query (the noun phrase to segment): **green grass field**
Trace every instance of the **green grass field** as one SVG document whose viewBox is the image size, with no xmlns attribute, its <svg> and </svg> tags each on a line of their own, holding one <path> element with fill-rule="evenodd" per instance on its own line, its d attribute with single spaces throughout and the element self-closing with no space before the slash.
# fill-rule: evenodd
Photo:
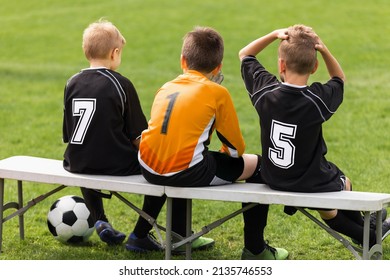
<svg viewBox="0 0 390 280">
<path fill-rule="evenodd" d="M 275 29 L 298 23 L 302 23 L 313 27 L 342 65 L 347 78 L 345 99 L 343 104 L 335 115 L 323 128 L 328 147 L 328 159 L 336 163 L 353 181 L 355 190 L 379 192 L 390 192 L 390 84 L 389 80 L 390 48 L 388 17 L 390 10 L 387 0 L 359 1 L 352 0 L 336 1 L 315 0 L 311 1 L 295 0 L 291 1 L 227 0 L 206 1 L 176 0 L 163 1 L 145 0 L 112 1 L 90 0 L 30 0 L 10 1 L 0 0 L 0 159 L 15 155 L 28 155 L 62 159 L 65 146 L 62 142 L 62 111 L 63 89 L 66 81 L 71 75 L 88 66 L 81 49 L 82 31 L 89 23 L 103 17 L 115 23 L 127 40 L 119 72 L 131 79 L 137 89 L 146 115 L 148 116 L 155 91 L 165 82 L 181 73 L 179 61 L 182 36 L 196 25 L 213 26 L 223 35 L 225 42 L 224 72 L 225 78 L 224 84 L 231 92 L 240 120 L 248 152 L 260 152 L 258 118 L 246 94 L 240 75 L 238 51 L 250 41 Z M 65 246 L 56 241 L 47 230 L 46 217 L 50 205 L 57 198 L 66 194 L 81 194 L 78 188 L 67 188 L 39 204 L 26 213 L 26 239 L 19 241 L 16 219 L 4 223 L 3 249 L 0 260 L 49 259 L 57 260 L 74 259 L 164 259 L 163 254 L 138 255 L 127 252 L 123 247 L 106 247 L 94 233 L 89 243 L 82 246 Z M 290 260 L 315 260 L 352 259 L 352 254 L 299 213 L 291 217 L 284 214 L 282 206 L 270 206 L 266 238 L 272 246 L 283 247 L 290 251 Z M 209 251 L 194 253 L 192 258 L 222 260 L 239 258 L 243 246 L 242 219 L 240 215 L 207 235 L 217 240 L 215 248 Z M 194 201 L 194 229 L 198 230 L 203 225 L 241 205 L 232 203 Z M 137 215 L 118 200 L 106 201 L 106 211 L 113 225 L 128 234 L 132 231 Z M 276 71 L 276 43 L 264 52 L 262 61 L 271 71 Z M 49 189 L 47 185 L 25 183 L 25 196 L 26 201 Z M 328 78 L 324 63 L 320 60 L 320 70 L 311 78 L 324 82 Z M 390 260 L 390 240 L 384 241 L 384 259 Z M 16 188 L 6 188 L 6 199 L 14 197 Z M 140 207 L 142 196 L 126 195 Z M 165 212 L 160 215 L 159 222 L 164 224 Z M 15 182 L 7 181 L 9 186 L 14 186 Z M 219 148 L 217 141 L 212 147 Z"/>
</svg>

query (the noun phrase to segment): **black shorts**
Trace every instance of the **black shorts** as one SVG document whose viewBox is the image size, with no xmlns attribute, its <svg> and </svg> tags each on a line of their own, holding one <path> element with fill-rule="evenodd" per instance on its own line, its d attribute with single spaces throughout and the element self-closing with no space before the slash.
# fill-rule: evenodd
<svg viewBox="0 0 390 280">
<path fill-rule="evenodd" d="M 242 175 L 244 168 L 244 161 L 242 157 L 234 158 L 226 154 L 218 152 L 208 151 L 204 156 L 204 160 L 192 167 L 171 176 L 165 176 L 153 174 L 142 168 L 142 173 L 146 180 L 151 183 L 161 185 L 184 187 L 194 187 L 229 184 L 234 182 Z"/>
</svg>

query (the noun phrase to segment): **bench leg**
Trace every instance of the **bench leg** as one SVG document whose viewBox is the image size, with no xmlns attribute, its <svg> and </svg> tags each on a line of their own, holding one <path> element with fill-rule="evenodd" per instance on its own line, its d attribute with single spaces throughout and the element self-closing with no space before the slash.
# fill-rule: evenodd
<svg viewBox="0 0 390 280">
<path fill-rule="evenodd" d="M 167 196 L 167 201 L 166 220 L 166 240 L 165 245 L 165 258 L 166 260 L 170 260 L 171 259 L 172 243 L 172 198 L 168 197 Z"/>
<path fill-rule="evenodd" d="M 370 231 L 369 233 L 370 227 L 369 229 L 370 222 L 369 224 L 370 217 L 370 213 L 369 211 L 365 211 L 364 213 L 364 217 L 363 242 L 363 249 L 362 258 L 366 260 L 369 259 L 369 239 Z"/>
<path fill-rule="evenodd" d="M 172 245 L 172 237 L 175 233 L 172 230 L 172 207 L 173 199 L 168 196 L 166 202 L 167 206 L 166 213 L 166 230 L 165 253 L 165 259 L 170 261 L 172 254 L 172 249 L 173 245 L 178 247 L 185 242 L 186 251 L 185 252 L 187 261 L 191 259 L 192 243 L 193 238 L 192 233 L 192 199 L 186 199 L 186 239 L 176 234 L 179 238 L 183 239 L 179 242 Z"/>
<path fill-rule="evenodd" d="M 186 236 L 187 238 L 191 236 L 192 234 L 192 201 L 191 199 L 187 199 L 186 202 Z M 188 242 L 186 245 L 186 260 L 190 260 L 191 258 L 192 242 Z"/>
<path fill-rule="evenodd" d="M 0 178 L 0 255 L 2 251 L 2 245 L 3 227 L 3 216 L 4 206 L 4 179 L 2 178 Z"/>
<path fill-rule="evenodd" d="M 382 233 L 383 235 L 382 228 L 382 211 L 380 210 L 376 212 L 376 235 L 377 245 L 380 247 L 378 248 L 379 258 L 377 259 L 382 259 L 383 255 L 382 238 Z"/>
<path fill-rule="evenodd" d="M 3 225 L 5 221 L 13 217 L 12 215 L 8 216 L 9 217 L 4 218 L 4 211 L 9 208 L 14 208 L 16 209 L 15 216 L 17 212 L 18 213 L 19 219 L 19 233 L 20 239 L 24 239 L 25 234 L 24 233 L 24 212 L 22 211 L 23 203 L 23 190 L 22 181 L 17 181 L 18 202 L 11 202 L 6 205 L 4 203 L 5 182 L 4 178 L 0 178 L 0 222 L 1 220 L 0 227 L 0 254 L 2 251 L 2 247 Z"/>
<path fill-rule="evenodd" d="M 379 259 L 379 260 L 383 258 L 382 237 L 382 211 L 380 210 L 376 212 L 376 244 L 370 248 L 369 247 L 368 243 L 367 243 L 367 247 L 363 246 L 363 259 Z M 371 212 L 367 211 L 364 214 L 364 230 L 365 242 L 367 238 L 367 242 L 368 242 L 369 238 L 370 226 L 370 213 Z"/>
<path fill-rule="evenodd" d="M 4 204 L 5 180 L 2 178 L 0 178 L 0 238 L 0 254 L 2 249 L 3 224 L 7 221 L 17 216 L 18 216 L 19 220 L 18 219 L 19 225 L 19 231 L 20 239 L 24 239 L 25 234 L 24 225 L 24 213 L 32 207 L 54 193 L 56 193 L 67 186 L 62 185 L 42 195 L 36 197 L 31 200 L 23 207 L 23 190 L 22 181 L 18 181 L 17 192 L 18 190 L 18 201 L 12 201 Z M 16 209 L 15 211 L 8 215 L 4 217 L 4 212 L 8 209 Z"/>
<path fill-rule="evenodd" d="M 382 228 L 382 211 L 380 210 L 376 212 L 376 236 L 377 244 L 381 245 L 382 247 L 382 233 L 383 235 Z"/>
<path fill-rule="evenodd" d="M 18 181 L 18 209 L 22 208 L 23 206 L 23 186 L 22 181 Z M 19 216 L 19 229 L 20 239 L 23 240 L 24 240 L 25 235 L 24 228 L 24 213 L 21 213 Z"/>
</svg>

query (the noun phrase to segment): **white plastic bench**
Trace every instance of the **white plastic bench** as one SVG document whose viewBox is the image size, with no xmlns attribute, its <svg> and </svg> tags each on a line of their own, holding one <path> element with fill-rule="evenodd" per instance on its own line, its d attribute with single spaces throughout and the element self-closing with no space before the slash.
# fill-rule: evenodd
<svg viewBox="0 0 390 280">
<path fill-rule="evenodd" d="M 18 215 L 19 219 L 20 237 L 24 238 L 23 213 L 43 199 L 67 186 L 74 186 L 106 190 L 111 192 L 149 221 L 156 229 L 161 241 L 162 237 L 158 229 L 166 230 L 165 245 L 165 251 L 166 259 L 171 259 L 171 250 L 183 244 L 187 244 L 186 258 L 191 259 L 191 250 L 190 241 L 206 233 L 256 204 L 251 204 L 245 209 L 240 209 L 205 226 L 198 232 L 192 233 L 192 199 L 271 204 L 281 204 L 295 207 L 339 241 L 358 259 L 382 258 L 381 223 L 381 209 L 390 206 L 390 194 L 382 193 L 360 192 L 301 193 L 283 192 L 272 190 L 268 186 L 260 184 L 238 183 L 221 186 L 191 188 L 160 186 L 147 183 L 142 176 L 110 176 L 74 174 L 63 170 L 62 161 L 49 159 L 25 156 L 16 156 L 0 160 L 0 251 L 1 253 L 3 223 L 8 220 Z M 308 212 L 304 208 L 320 208 L 354 210 L 364 212 L 364 237 L 363 248 L 359 248 L 353 245 L 341 235 L 334 231 Z M 119 192 L 158 196 L 167 195 L 166 229 L 160 226 L 150 217 L 121 196 Z M 187 200 L 187 236 L 181 238 L 182 240 L 172 245 L 171 241 L 172 234 L 178 236 L 171 231 L 172 221 L 172 198 L 182 198 Z M 24 207 L 22 181 L 28 181 L 52 184 L 59 184 L 60 186 L 32 200 Z M 5 179 L 13 179 L 18 181 L 18 201 L 4 204 L 4 197 Z M 369 249 L 369 217 L 371 212 L 377 212 L 377 244 Z M 15 212 L 4 218 L 2 213 L 9 208 L 16 208 Z"/>
<path fill-rule="evenodd" d="M 21 239 L 24 239 L 24 218 L 23 214 L 29 209 L 44 199 L 68 186 L 84 187 L 89 189 L 104 190 L 109 191 L 147 220 L 156 230 L 159 233 L 158 229 L 166 230 L 157 224 L 155 220 L 117 192 L 156 196 L 160 196 L 164 195 L 164 186 L 152 185 L 145 180 L 142 175 L 122 176 L 90 175 L 70 173 L 63 168 L 63 164 L 61 160 L 57 160 L 27 156 L 15 156 L 0 160 L 0 252 L 1 254 L 2 244 L 3 224 L 8 220 L 19 215 L 19 234 Z M 23 200 L 23 181 L 61 185 L 31 200 L 25 206 Z M 18 181 L 18 201 L 4 203 L 5 179 L 13 179 Z M 8 209 L 15 209 L 15 211 L 6 217 L 4 217 L 4 211 Z M 159 234 L 160 241 L 162 241 L 161 235 Z"/>
<path fill-rule="evenodd" d="M 245 210 L 238 210 L 227 217 L 224 217 L 205 227 L 201 231 L 196 233 L 192 233 L 191 225 L 192 211 L 192 199 L 253 203 L 270 204 L 278 204 L 295 207 L 301 212 L 321 227 L 353 253 L 356 259 L 361 259 L 382 258 L 382 243 L 381 239 L 382 233 L 381 223 L 376 224 L 377 244 L 369 249 L 369 239 L 370 213 L 376 212 L 377 220 L 381 221 L 381 209 L 390 205 L 390 194 L 352 191 L 313 193 L 307 193 L 285 192 L 273 190 L 266 185 L 262 184 L 240 183 L 227 185 L 208 187 L 191 188 L 175 187 L 165 187 L 165 193 L 167 196 L 167 214 L 166 227 L 167 233 L 166 240 L 167 244 L 166 253 L 168 259 L 171 247 L 169 235 L 171 231 L 172 199 L 177 198 L 187 199 L 187 237 L 184 241 L 177 244 L 179 246 L 192 240 L 218 226 L 225 221 L 243 212 Z M 364 237 L 363 248 L 355 246 L 340 234 L 330 228 L 314 216 L 304 209 L 307 208 L 339 209 L 360 211 L 364 212 Z M 191 247 L 187 245 L 186 256 L 188 260 L 191 256 Z"/>
</svg>

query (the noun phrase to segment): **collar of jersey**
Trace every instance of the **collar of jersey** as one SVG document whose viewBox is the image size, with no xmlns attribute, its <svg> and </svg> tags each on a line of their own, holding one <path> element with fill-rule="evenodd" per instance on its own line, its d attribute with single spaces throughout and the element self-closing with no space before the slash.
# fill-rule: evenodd
<svg viewBox="0 0 390 280">
<path fill-rule="evenodd" d="M 183 72 L 183 76 L 195 76 L 201 79 L 206 79 L 208 80 L 206 76 L 200 72 L 195 70 L 187 70 L 184 74 Z"/>
<path fill-rule="evenodd" d="M 101 66 L 97 66 L 95 67 L 91 67 L 83 69 L 83 71 L 85 70 L 89 70 L 104 69 L 109 69 L 107 67 Z"/>
<path fill-rule="evenodd" d="M 296 88 L 306 88 L 307 86 L 308 85 L 301 86 L 297 85 L 284 82 L 282 82 L 283 85 Z"/>
</svg>

